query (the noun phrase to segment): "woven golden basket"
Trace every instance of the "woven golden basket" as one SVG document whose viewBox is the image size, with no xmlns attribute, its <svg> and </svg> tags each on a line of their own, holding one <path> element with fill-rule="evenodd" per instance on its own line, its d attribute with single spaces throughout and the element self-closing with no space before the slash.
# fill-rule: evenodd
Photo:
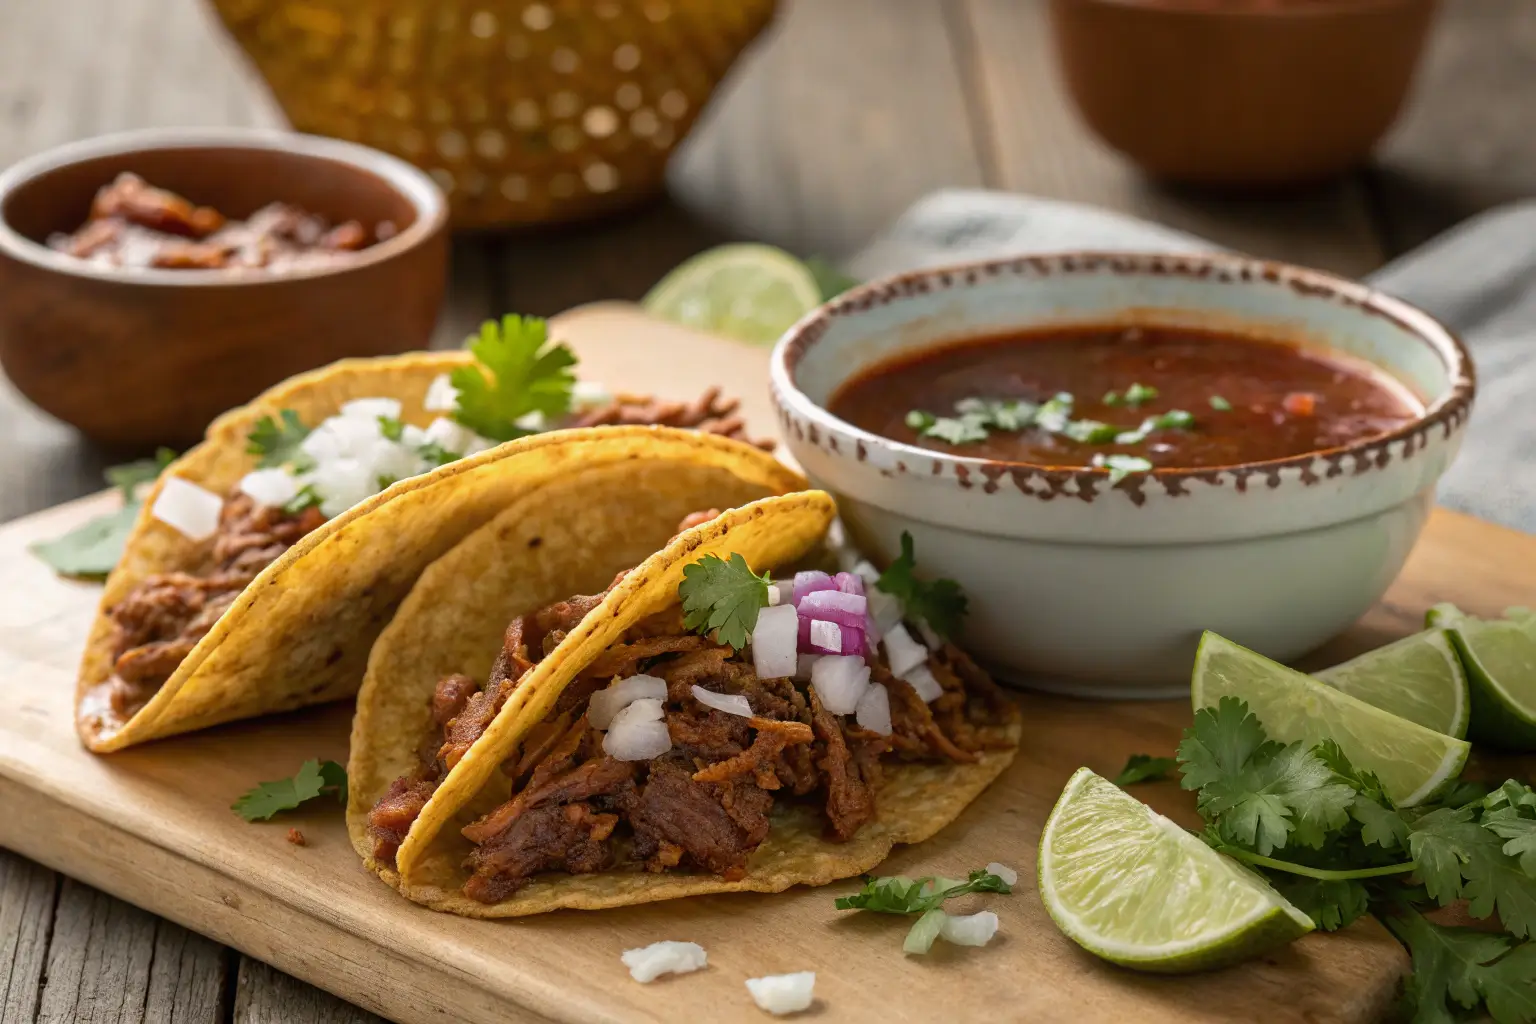
<svg viewBox="0 0 1536 1024">
<path fill-rule="evenodd" d="M 598 215 L 660 191 L 667 160 L 733 61 L 771 18 L 775 0 L 210 0 L 233 35 L 252 59 L 296 129 L 355 141 L 396 154 L 428 170 L 449 195 L 456 227 L 483 227 L 563 221 Z"/>
</svg>

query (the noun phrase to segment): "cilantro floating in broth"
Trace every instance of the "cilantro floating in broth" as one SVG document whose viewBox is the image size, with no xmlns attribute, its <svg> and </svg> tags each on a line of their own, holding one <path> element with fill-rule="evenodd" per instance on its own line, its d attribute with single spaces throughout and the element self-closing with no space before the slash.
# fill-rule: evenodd
<svg viewBox="0 0 1536 1024">
<path fill-rule="evenodd" d="M 1124 404 L 1134 407 L 1156 399 L 1159 393 L 1157 388 L 1134 382 L 1124 393 Z"/>
<path fill-rule="evenodd" d="M 1218 411 L 1231 411 L 1232 407 L 1231 402 L 1219 395 L 1212 395 L 1209 400 L 1209 404 L 1212 409 Z"/>
<path fill-rule="evenodd" d="M 1148 472 L 1154 468 L 1150 460 L 1138 456 L 1123 454 L 1096 454 L 1091 461 L 1091 466 L 1109 470 L 1109 482 L 1112 487 L 1133 473 Z"/>
<path fill-rule="evenodd" d="M 1088 444 L 1103 444 L 1113 442 L 1120 432 L 1113 425 L 1091 420 L 1074 420 L 1067 423 L 1061 433 L 1073 441 Z"/>
</svg>

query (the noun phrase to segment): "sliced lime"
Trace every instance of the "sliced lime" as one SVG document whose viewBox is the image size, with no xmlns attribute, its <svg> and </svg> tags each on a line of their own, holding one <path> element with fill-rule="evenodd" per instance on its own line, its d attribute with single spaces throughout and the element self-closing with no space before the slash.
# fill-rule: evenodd
<svg viewBox="0 0 1536 1024">
<path fill-rule="evenodd" d="M 757 244 L 732 244 L 711 249 L 696 255 L 668 273 L 642 300 L 643 307 L 657 317 L 756 344 L 771 345 L 797 320 L 821 302 L 821 290 L 810 270 L 798 260 L 773 246 Z"/>
<path fill-rule="evenodd" d="M 1431 629 L 1403 639 L 1316 674 L 1315 678 L 1357 699 L 1435 731 L 1460 739 L 1465 738 L 1471 713 L 1467 673 L 1446 629 Z"/>
<path fill-rule="evenodd" d="M 1356 767 L 1377 774 L 1388 796 L 1399 806 L 1411 806 L 1431 796 L 1462 770 L 1471 747 L 1465 741 L 1434 731 L 1366 703 L 1208 631 L 1201 640 L 1192 677 L 1192 696 L 1195 709 L 1216 705 L 1224 695 L 1244 700 L 1271 738 L 1285 743 L 1304 741 L 1312 745 L 1332 738 Z"/>
<path fill-rule="evenodd" d="M 1200 970 L 1234 963 L 1291 941 L 1313 929 L 1313 922 L 1249 869 L 1226 857 L 1085 767 L 1071 777 L 1044 827 L 1038 858 L 1038 887 L 1048 912 L 1061 930 L 1085 949 L 1111 962 L 1141 970 L 1170 973 Z"/>
<path fill-rule="evenodd" d="M 1425 626 L 1430 629 L 1452 626 L 1455 622 L 1468 617 L 1456 605 L 1449 603 L 1439 603 L 1429 607 L 1425 617 Z"/>
<path fill-rule="evenodd" d="M 1471 735 L 1478 741 L 1515 750 L 1536 750 L 1536 620 L 1526 608 L 1510 608 L 1505 619 L 1488 621 L 1465 616 L 1457 620 L 1449 631 L 1463 659 L 1471 685 Z"/>
</svg>

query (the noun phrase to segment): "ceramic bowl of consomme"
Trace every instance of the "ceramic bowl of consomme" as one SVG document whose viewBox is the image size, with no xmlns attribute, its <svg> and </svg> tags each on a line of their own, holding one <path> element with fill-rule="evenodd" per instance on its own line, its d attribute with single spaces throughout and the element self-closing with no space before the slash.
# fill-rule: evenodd
<svg viewBox="0 0 1536 1024">
<path fill-rule="evenodd" d="M 1436 483 L 1457 453 L 1475 390 L 1471 360 L 1456 337 L 1427 314 L 1369 288 L 1324 273 L 1235 256 L 1071 253 L 932 269 L 865 284 L 806 316 L 779 341 L 771 361 L 771 391 L 789 449 L 815 485 L 835 494 L 851 536 L 880 564 L 897 555 L 903 531 L 913 536 L 920 575 L 956 579 L 970 598 L 963 642 L 1005 679 L 1041 688 L 1108 697 L 1172 695 L 1186 690 L 1198 637 L 1207 628 L 1277 659 L 1294 659 L 1339 633 L 1377 601 L 1398 573 L 1430 512 Z"/>
</svg>

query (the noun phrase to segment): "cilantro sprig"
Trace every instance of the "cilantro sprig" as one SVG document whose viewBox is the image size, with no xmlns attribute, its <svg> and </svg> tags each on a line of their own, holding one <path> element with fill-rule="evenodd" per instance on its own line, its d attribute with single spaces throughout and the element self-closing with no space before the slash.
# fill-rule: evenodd
<svg viewBox="0 0 1536 1024">
<path fill-rule="evenodd" d="M 142 504 L 139 495 L 143 487 L 153 483 L 178 454 L 162 446 L 151 459 L 142 459 L 106 468 L 104 472 L 105 481 L 119 489 L 122 500 L 121 508 L 93 518 L 57 538 L 31 543 L 28 548 L 60 575 L 83 579 L 102 579 L 115 567 L 136 521 Z"/>
<path fill-rule="evenodd" d="M 260 417 L 247 436 L 247 453 L 258 457 L 257 466 L 262 469 L 289 466 L 301 472 L 312 462 L 300 447 L 311 431 L 293 409 L 281 409 L 276 419 L 270 415 Z"/>
<path fill-rule="evenodd" d="M 755 626 L 759 610 L 768 605 L 770 574 L 766 571 L 760 576 L 752 571 L 740 553 L 732 553 L 727 561 L 712 553 L 684 567 L 684 577 L 679 586 L 686 628 L 705 633 L 714 632 L 718 641 L 737 650 L 744 648 Z"/>
<path fill-rule="evenodd" d="M 834 899 L 834 906 L 840 910 L 858 910 L 906 916 L 919 915 L 909 931 L 903 947 L 907 953 L 926 953 L 941 930 L 945 916 L 942 906 L 947 900 L 971 893 L 988 892 L 1010 894 L 1012 890 L 1008 882 L 984 868 L 970 871 L 966 880 L 929 876 L 914 879 L 903 876 L 876 877 L 865 874 L 863 887 L 856 893 Z"/>
<path fill-rule="evenodd" d="M 312 759 L 305 762 L 292 778 L 260 783 L 235 801 L 230 808 L 246 821 L 268 820 L 279 812 L 295 809 L 305 802 L 323 796 L 333 796 L 345 805 L 347 797 L 347 775 L 344 766 L 335 762 Z"/>
<path fill-rule="evenodd" d="M 1118 786 L 1124 787 L 1140 783 L 1164 780 L 1177 766 L 1177 759 L 1170 757 L 1155 757 L 1145 754 L 1138 753 L 1130 755 L 1125 765 L 1113 781 Z"/>
<path fill-rule="evenodd" d="M 546 320 L 509 314 L 498 321 L 486 320 L 477 336 L 471 336 L 467 344 L 477 363 L 453 369 L 449 380 L 458 393 L 454 419 L 482 436 L 504 442 L 533 432 L 517 423 L 534 412 L 550 420 L 569 412 L 575 377 L 571 370 L 578 360 L 565 344 L 550 344 Z"/>
<path fill-rule="evenodd" d="M 929 582 L 915 576 L 915 558 L 913 540 L 909 532 L 903 531 L 901 538 L 901 553 L 881 575 L 875 585 L 880 590 L 897 598 L 901 604 L 906 618 L 924 621 L 939 637 L 947 639 L 955 635 L 967 610 L 967 599 L 956 581 L 943 578 Z"/>
</svg>

